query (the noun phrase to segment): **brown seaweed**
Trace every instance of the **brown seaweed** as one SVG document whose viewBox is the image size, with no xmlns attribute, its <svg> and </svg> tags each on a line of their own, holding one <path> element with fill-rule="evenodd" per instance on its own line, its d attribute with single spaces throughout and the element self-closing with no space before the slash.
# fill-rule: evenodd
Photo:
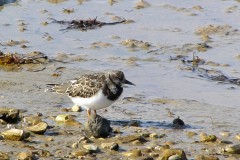
<svg viewBox="0 0 240 160">
<path fill-rule="evenodd" d="M 48 58 L 48 57 L 41 53 L 39 53 L 36 55 L 30 56 L 26 56 L 21 54 L 15 53 L 4 53 L 0 51 L 0 65 L 9 65 L 13 64 L 17 65 L 24 64 L 40 64 L 44 62 L 40 59 L 47 60 Z"/>
<path fill-rule="evenodd" d="M 181 55 L 174 57 L 170 57 L 171 62 L 172 61 L 175 60 L 179 60 L 188 67 L 188 69 L 193 71 L 193 72 L 198 74 L 199 77 L 209 79 L 207 80 L 215 81 L 223 83 L 227 83 L 236 85 L 240 85 L 240 78 L 231 77 L 227 76 L 219 70 L 213 69 L 208 69 L 200 67 L 199 66 L 204 64 L 206 63 L 205 60 L 198 58 L 200 57 L 194 56 L 193 57 L 193 58 L 189 60 L 188 59 L 187 60 L 188 56 L 182 56 Z"/>
<path fill-rule="evenodd" d="M 97 18 L 91 19 L 90 18 L 86 20 L 76 20 L 66 21 L 62 20 L 60 21 L 53 19 L 53 23 L 57 23 L 61 24 L 68 25 L 66 29 L 68 30 L 69 29 L 78 29 L 84 31 L 92 29 L 96 29 L 101 27 L 105 25 L 114 25 L 118 24 L 123 23 L 127 20 L 123 19 L 121 21 L 111 22 L 102 22 L 97 20 Z"/>
</svg>

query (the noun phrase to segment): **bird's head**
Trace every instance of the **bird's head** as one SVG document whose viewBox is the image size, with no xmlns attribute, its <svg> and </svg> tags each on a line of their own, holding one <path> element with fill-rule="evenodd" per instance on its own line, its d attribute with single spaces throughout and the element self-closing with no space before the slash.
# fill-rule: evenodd
<svg viewBox="0 0 240 160">
<path fill-rule="evenodd" d="M 125 84 L 134 85 L 136 85 L 126 79 L 124 74 L 123 72 L 118 70 L 113 70 L 115 71 L 109 71 L 108 73 L 108 77 L 111 82 L 119 86 L 121 86 Z"/>
</svg>

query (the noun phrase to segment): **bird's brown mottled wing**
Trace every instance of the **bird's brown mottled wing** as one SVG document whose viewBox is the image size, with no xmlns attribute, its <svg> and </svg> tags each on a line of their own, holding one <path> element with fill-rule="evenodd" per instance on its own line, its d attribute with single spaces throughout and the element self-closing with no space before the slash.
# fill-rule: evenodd
<svg viewBox="0 0 240 160">
<path fill-rule="evenodd" d="M 71 86 L 67 88 L 66 92 L 69 96 L 74 97 L 78 97 L 87 98 L 92 96 L 98 92 L 103 86 L 105 82 L 105 75 L 102 73 L 97 73 L 99 74 L 84 75 L 79 78 L 76 82 L 72 83 L 72 85 Z"/>
</svg>

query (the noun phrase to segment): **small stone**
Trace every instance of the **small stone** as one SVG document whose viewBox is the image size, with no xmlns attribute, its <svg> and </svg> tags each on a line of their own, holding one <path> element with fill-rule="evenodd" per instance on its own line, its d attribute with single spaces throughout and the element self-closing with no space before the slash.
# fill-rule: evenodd
<svg viewBox="0 0 240 160">
<path fill-rule="evenodd" d="M 240 144 L 236 144 L 238 145 L 230 145 L 225 148 L 224 151 L 228 153 L 235 154 L 240 154 Z"/>
<path fill-rule="evenodd" d="M 70 153 L 75 157 L 84 156 L 85 156 L 89 154 L 89 151 L 79 150 L 77 150 Z"/>
<path fill-rule="evenodd" d="M 27 116 L 29 117 L 24 117 L 23 119 L 23 123 L 28 126 L 32 126 L 36 125 L 41 122 L 42 122 L 42 119 L 38 116 Z"/>
<path fill-rule="evenodd" d="M 51 137 L 49 137 L 48 136 L 47 141 L 53 141 L 55 140 Z"/>
<path fill-rule="evenodd" d="M 218 138 L 214 135 L 212 135 L 200 134 L 200 141 L 203 142 L 215 142 L 217 139 Z"/>
<path fill-rule="evenodd" d="M 36 134 L 44 134 L 47 129 L 48 125 L 46 122 L 41 122 L 33 126 L 27 127 L 27 130 L 32 132 Z"/>
<path fill-rule="evenodd" d="M 165 150 L 164 150 L 162 155 L 164 155 L 160 158 L 163 160 L 168 160 L 169 158 L 170 157 L 174 155 L 178 155 L 181 159 L 182 160 L 187 160 L 187 158 L 185 152 L 181 149 L 167 149 Z"/>
<path fill-rule="evenodd" d="M 195 155 L 195 160 L 219 160 L 219 158 L 215 156 L 205 155 L 197 155 L 196 157 Z"/>
<path fill-rule="evenodd" d="M 8 154 L 1 151 L 0 152 L 0 159 L 3 160 L 9 160 L 9 158 Z"/>
<path fill-rule="evenodd" d="M 238 134 L 234 137 L 236 137 L 236 139 L 240 140 L 240 134 Z"/>
<path fill-rule="evenodd" d="M 230 132 L 220 132 L 219 134 L 224 137 L 229 137 L 230 136 Z"/>
<path fill-rule="evenodd" d="M 142 143 L 148 142 L 141 136 L 139 135 L 126 135 L 128 136 L 120 137 L 118 138 L 118 142 L 121 143 L 129 143 L 137 140 L 141 142 Z"/>
<path fill-rule="evenodd" d="M 74 106 L 73 105 L 71 109 L 72 111 L 73 112 L 81 112 L 82 110 L 83 109 L 79 106 L 75 105 Z"/>
<path fill-rule="evenodd" d="M 62 114 L 58 115 L 55 119 L 55 121 L 60 122 L 64 122 L 69 119 L 69 115 L 67 114 Z"/>
<path fill-rule="evenodd" d="M 17 122 L 20 118 L 19 115 L 19 111 L 18 109 L 8 108 L 0 107 L 0 119 L 1 119 L 9 123 L 13 123 Z"/>
<path fill-rule="evenodd" d="M 173 127 L 179 129 L 186 127 L 185 126 L 185 124 L 183 120 L 182 121 L 179 117 L 173 120 Z"/>
<path fill-rule="evenodd" d="M 143 133 L 139 134 L 143 137 L 147 137 L 146 138 L 150 136 L 150 133 Z"/>
<path fill-rule="evenodd" d="M 138 9 L 140 9 L 145 8 L 150 6 L 151 5 L 147 2 L 143 0 L 138 1 L 135 5 L 135 8 Z"/>
<path fill-rule="evenodd" d="M 182 158 L 178 155 L 173 155 L 169 157 L 168 160 L 182 160 Z"/>
<path fill-rule="evenodd" d="M 75 149 L 78 148 L 78 144 L 79 143 L 75 142 L 71 145 L 71 148 Z"/>
<path fill-rule="evenodd" d="M 187 133 L 186 133 L 188 137 L 192 137 L 198 134 L 195 132 L 188 131 Z"/>
<path fill-rule="evenodd" d="M 128 157 L 135 158 L 142 156 L 141 150 L 137 149 L 132 149 L 132 150 L 125 152 L 123 152 L 123 155 Z"/>
<path fill-rule="evenodd" d="M 11 129 L 9 130 L 3 131 L 1 134 L 4 139 L 9 140 L 16 141 L 20 141 L 30 137 L 30 133 L 28 132 L 22 131 L 24 130 L 16 129 Z"/>
<path fill-rule="evenodd" d="M 17 159 L 20 160 L 33 160 L 33 155 L 31 153 L 25 152 L 21 152 L 17 155 Z"/>
<path fill-rule="evenodd" d="M 119 148 L 119 147 L 118 143 L 112 142 L 108 143 L 102 143 L 101 146 L 103 148 L 107 148 L 108 149 L 117 151 Z"/>
<path fill-rule="evenodd" d="M 86 144 L 88 145 L 83 145 L 83 148 L 89 151 L 96 153 L 100 151 L 98 147 L 99 146 L 97 146 L 93 144 Z"/>
<path fill-rule="evenodd" d="M 166 136 L 165 134 L 152 133 L 148 136 L 151 138 L 162 138 Z"/>
<path fill-rule="evenodd" d="M 128 122 L 127 126 L 140 127 L 140 121 L 134 120 L 132 120 Z"/>
<path fill-rule="evenodd" d="M 92 137 L 99 138 L 101 137 L 104 138 L 110 135 L 110 134 L 112 130 L 112 128 L 110 126 L 110 121 L 98 115 L 92 114 L 87 121 L 84 128 L 86 136 L 89 137 L 94 136 Z"/>
<path fill-rule="evenodd" d="M 142 144 L 142 142 L 138 140 L 136 140 L 131 142 L 133 143 L 131 144 L 138 145 Z"/>
</svg>

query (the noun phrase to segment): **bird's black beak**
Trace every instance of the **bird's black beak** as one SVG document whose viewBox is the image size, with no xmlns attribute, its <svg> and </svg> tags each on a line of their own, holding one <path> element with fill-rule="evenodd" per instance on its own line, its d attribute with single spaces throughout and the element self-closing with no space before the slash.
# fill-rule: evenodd
<svg viewBox="0 0 240 160">
<path fill-rule="evenodd" d="M 135 85 L 135 84 L 125 79 L 124 84 Z"/>
</svg>

